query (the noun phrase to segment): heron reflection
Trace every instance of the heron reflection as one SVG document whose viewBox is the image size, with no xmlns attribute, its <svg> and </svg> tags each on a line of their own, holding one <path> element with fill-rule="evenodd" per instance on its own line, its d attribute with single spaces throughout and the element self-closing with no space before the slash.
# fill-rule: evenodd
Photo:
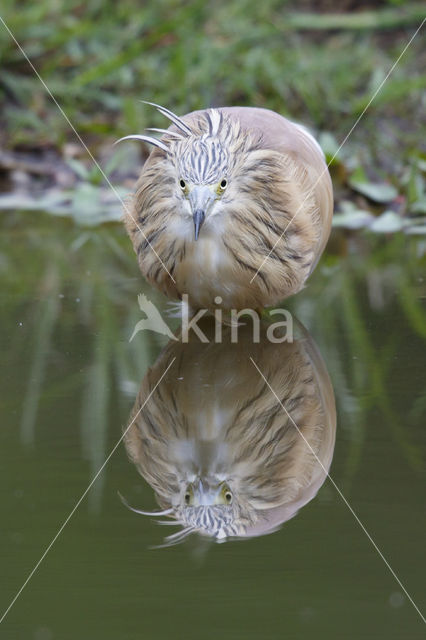
<svg viewBox="0 0 426 640">
<path fill-rule="evenodd" d="M 299 323 L 293 341 L 270 342 L 267 322 L 261 322 L 260 341 L 254 344 L 250 325 L 239 327 L 237 344 L 231 341 L 231 328 L 223 328 L 221 344 L 214 343 L 214 324 L 208 319 L 199 325 L 211 341 L 206 345 L 191 333 L 189 343 L 170 341 L 144 378 L 131 415 L 131 425 L 123 439 L 130 459 L 154 491 L 160 510 L 152 513 L 129 507 L 144 515 L 169 517 L 163 523 L 180 525 L 179 531 L 167 537 L 164 543 L 173 545 L 195 531 L 219 541 L 234 537 L 244 538 L 269 533 L 294 516 L 298 510 L 315 496 L 325 479 L 331 463 L 334 448 L 336 420 L 333 390 L 323 361 L 311 337 Z"/>
</svg>

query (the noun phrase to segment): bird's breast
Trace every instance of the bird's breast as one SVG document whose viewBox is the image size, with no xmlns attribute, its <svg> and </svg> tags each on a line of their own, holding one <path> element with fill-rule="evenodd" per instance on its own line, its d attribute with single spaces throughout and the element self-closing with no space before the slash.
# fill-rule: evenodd
<svg viewBox="0 0 426 640">
<path fill-rule="evenodd" d="M 234 297 L 234 290 L 232 274 L 233 263 L 220 237 L 205 234 L 203 237 L 203 229 L 198 240 L 187 243 L 184 258 L 176 269 L 175 274 L 176 282 L 181 294 L 187 294 L 197 307 L 211 308 L 215 301 L 215 297 L 220 296 L 225 305 Z"/>
</svg>

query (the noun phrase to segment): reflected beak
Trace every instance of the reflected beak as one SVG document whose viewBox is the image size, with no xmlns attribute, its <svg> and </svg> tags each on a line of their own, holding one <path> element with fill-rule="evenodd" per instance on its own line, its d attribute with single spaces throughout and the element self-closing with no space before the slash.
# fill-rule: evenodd
<svg viewBox="0 0 426 640">
<path fill-rule="evenodd" d="M 212 190 L 212 189 L 205 185 L 195 185 L 189 195 L 189 199 L 193 215 L 195 240 L 197 240 L 202 226 L 206 216 L 210 210 L 215 200 L 215 195 Z"/>
<path fill-rule="evenodd" d="M 208 482 L 205 480 L 200 479 L 195 488 L 195 493 L 194 497 L 196 506 L 204 505 L 204 506 L 216 504 L 219 491 L 219 487 L 215 486 L 210 486 Z"/>
</svg>

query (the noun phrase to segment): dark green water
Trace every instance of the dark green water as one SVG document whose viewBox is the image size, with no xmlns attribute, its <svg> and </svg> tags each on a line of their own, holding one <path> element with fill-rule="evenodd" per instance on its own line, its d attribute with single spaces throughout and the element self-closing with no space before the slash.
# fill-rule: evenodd
<svg viewBox="0 0 426 640">
<path fill-rule="evenodd" d="M 133 505 L 155 510 L 154 492 L 137 473 L 120 444 L 0 626 L 0 637 L 10 640 L 221 638 L 231 639 L 334 638 L 423 639 L 425 624 L 329 480 L 299 513 L 271 535 L 221 544 L 208 544 L 193 537 L 178 545 L 152 551 L 171 530 L 126 510 L 116 495 L 119 490 Z M 14 214 L 4 215 L 0 242 L 2 383 L 1 457 L 0 602 L 2 615 L 117 442 L 127 421 L 143 376 L 168 340 L 147 331 L 128 343 L 135 324 L 141 317 L 136 295 L 142 291 L 161 306 L 165 303 L 142 283 L 128 241 L 116 226 L 84 231 L 56 218 Z M 336 444 L 330 474 L 424 616 L 425 460 L 426 381 L 425 242 L 416 238 L 359 236 L 356 241 L 337 237 L 304 291 L 288 304 L 310 331 L 321 352 L 334 387 L 337 409 Z"/>
</svg>

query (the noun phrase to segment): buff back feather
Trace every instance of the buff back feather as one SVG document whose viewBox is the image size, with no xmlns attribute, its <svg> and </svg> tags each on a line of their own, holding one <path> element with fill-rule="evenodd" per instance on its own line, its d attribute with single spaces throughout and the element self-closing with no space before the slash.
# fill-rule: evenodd
<svg viewBox="0 0 426 640">
<path fill-rule="evenodd" d="M 239 326 L 238 343 L 231 342 L 232 329 L 223 327 L 222 343 L 201 343 L 194 335 L 187 345 L 172 340 L 144 378 L 132 412 L 133 424 L 126 433 L 124 441 L 130 459 L 153 489 L 162 511 L 169 514 L 171 521 L 183 526 L 184 537 L 196 531 L 217 540 L 258 535 L 270 532 L 290 518 L 307 502 L 312 499 L 326 478 L 333 454 L 336 422 L 333 391 L 325 366 L 315 345 L 304 329 L 300 328 L 300 337 L 292 342 L 271 343 L 266 335 L 268 324 L 262 323 L 260 343 L 253 343 L 251 326 Z M 225 482 L 233 498 L 231 504 L 187 505 L 184 498 L 189 484 L 200 482 L 213 487 Z M 290 419 L 250 359 L 256 363 L 290 415 Z M 199 325 L 210 339 L 214 336 L 214 326 L 207 320 Z M 174 362 L 158 386 L 156 384 L 173 358 Z M 181 541 L 178 535 L 165 543 Z"/>
</svg>

